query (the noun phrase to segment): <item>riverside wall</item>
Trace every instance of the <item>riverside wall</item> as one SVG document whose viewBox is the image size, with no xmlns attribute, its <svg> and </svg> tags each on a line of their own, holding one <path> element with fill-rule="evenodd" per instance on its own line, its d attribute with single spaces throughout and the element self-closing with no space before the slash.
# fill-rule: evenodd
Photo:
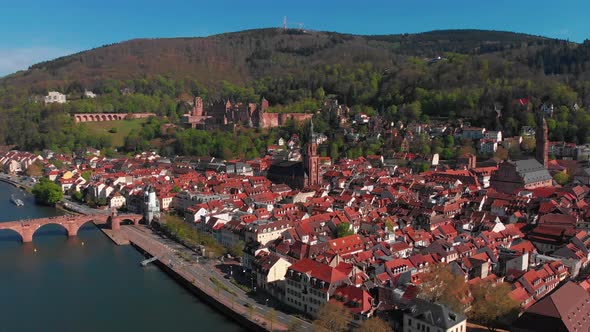
<svg viewBox="0 0 590 332">
<path fill-rule="evenodd" d="M 129 236 L 129 243 L 141 252 L 158 258 L 155 262 L 160 268 L 176 280 L 188 290 L 203 300 L 222 313 L 233 319 L 244 327 L 251 331 L 268 331 L 269 329 L 261 323 L 267 320 L 254 313 L 253 319 L 249 318 L 248 308 L 238 303 L 233 303 L 226 298 L 220 295 L 216 295 L 212 287 L 207 287 L 201 284 L 202 280 L 198 280 L 189 273 L 176 266 L 167 264 L 160 259 L 161 252 L 158 251 L 137 238 L 134 239 L 133 236 Z M 205 283 L 209 281 L 205 279 Z M 223 289 L 221 292 L 225 292 Z"/>
</svg>

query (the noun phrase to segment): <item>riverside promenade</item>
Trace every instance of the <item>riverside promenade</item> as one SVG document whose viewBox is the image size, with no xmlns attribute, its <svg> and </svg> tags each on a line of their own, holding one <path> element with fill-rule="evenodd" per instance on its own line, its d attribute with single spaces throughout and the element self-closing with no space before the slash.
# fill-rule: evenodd
<svg viewBox="0 0 590 332">
<path fill-rule="evenodd" d="M 185 285 L 202 298 L 221 311 L 230 316 L 251 330 L 266 331 L 286 331 L 291 323 L 297 322 L 299 331 L 311 331 L 311 324 L 296 317 L 271 308 L 252 299 L 241 289 L 230 282 L 217 270 L 208 263 L 199 260 L 194 252 L 183 246 L 168 239 L 159 236 L 143 225 L 127 225 L 120 228 L 119 232 L 123 233 L 130 243 L 156 258 L 162 267 L 183 280 Z"/>
</svg>

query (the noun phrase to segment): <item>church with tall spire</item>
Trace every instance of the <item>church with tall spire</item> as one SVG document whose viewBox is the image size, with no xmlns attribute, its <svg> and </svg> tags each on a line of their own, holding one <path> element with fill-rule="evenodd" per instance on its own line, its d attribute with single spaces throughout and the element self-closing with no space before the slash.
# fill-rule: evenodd
<svg viewBox="0 0 590 332">
<path fill-rule="evenodd" d="M 321 183 L 321 178 L 319 166 L 320 157 L 318 156 L 317 151 L 318 146 L 313 127 L 313 119 L 311 119 L 310 124 L 310 134 L 309 141 L 306 147 L 306 151 L 304 157 L 304 164 L 305 172 L 307 176 L 305 186 L 312 186 Z"/>
<path fill-rule="evenodd" d="M 548 167 L 548 154 L 549 146 L 548 129 L 547 122 L 545 118 L 546 108 L 544 105 L 541 110 L 537 112 L 536 117 L 537 127 L 535 135 L 536 142 L 535 159 L 546 168 Z"/>
</svg>

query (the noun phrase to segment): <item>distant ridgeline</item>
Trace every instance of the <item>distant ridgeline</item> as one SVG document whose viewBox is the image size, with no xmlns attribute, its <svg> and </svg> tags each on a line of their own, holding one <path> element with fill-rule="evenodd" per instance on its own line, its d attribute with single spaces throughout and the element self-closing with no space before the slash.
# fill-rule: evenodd
<svg viewBox="0 0 590 332">
<path fill-rule="evenodd" d="M 205 129 L 222 129 L 226 127 L 233 127 L 234 125 L 241 124 L 249 127 L 268 128 L 283 126 L 290 120 L 301 122 L 311 119 L 313 115 L 312 113 L 268 113 L 269 104 L 267 100 L 263 98 L 260 104 L 252 103 L 243 103 L 239 102 L 232 104 L 229 100 L 224 103 L 220 102 L 214 103 L 208 107 L 204 107 L 202 99 L 196 96 L 194 100 L 194 105 L 190 113 L 184 115 L 182 119 L 183 124 L 192 128 Z"/>
</svg>

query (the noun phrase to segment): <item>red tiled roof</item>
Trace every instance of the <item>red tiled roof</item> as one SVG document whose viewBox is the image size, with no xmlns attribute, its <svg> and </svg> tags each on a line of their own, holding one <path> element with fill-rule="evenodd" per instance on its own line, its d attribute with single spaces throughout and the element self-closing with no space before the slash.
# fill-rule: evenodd
<svg viewBox="0 0 590 332">
<path fill-rule="evenodd" d="M 344 273 L 326 264 L 321 263 L 307 258 L 305 258 L 290 266 L 289 269 L 297 272 L 304 273 L 311 275 L 319 280 L 332 283 L 349 278 Z"/>
</svg>

